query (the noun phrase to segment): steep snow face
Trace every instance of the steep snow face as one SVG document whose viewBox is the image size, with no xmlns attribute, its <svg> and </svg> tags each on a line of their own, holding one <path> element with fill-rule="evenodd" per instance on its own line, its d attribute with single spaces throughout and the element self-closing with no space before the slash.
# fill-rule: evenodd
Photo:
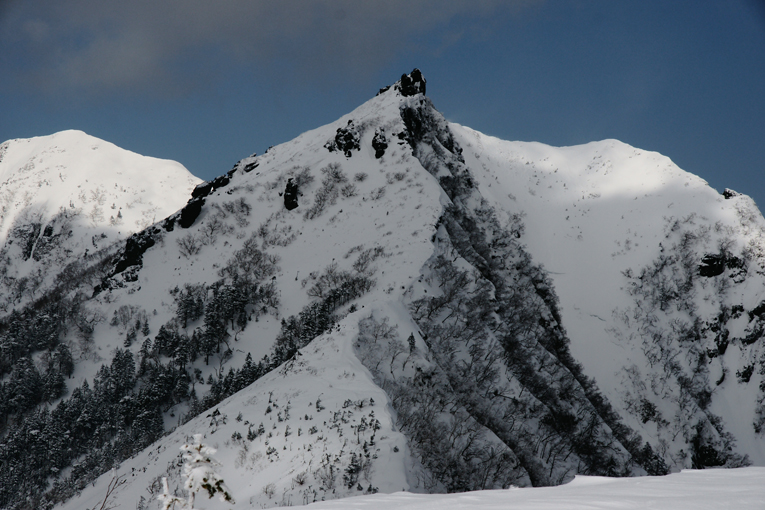
<svg viewBox="0 0 765 510">
<path fill-rule="evenodd" d="M 541 144 L 503 141 L 454 124 L 450 125 L 477 180 L 482 194 L 498 209 L 510 214 L 522 214 L 526 229 L 523 239 L 531 254 L 549 272 L 561 301 L 563 322 L 571 340 L 572 352 L 632 427 L 660 445 L 664 456 L 672 465 L 689 467 L 693 462 L 686 441 L 697 434 L 717 437 L 718 446 L 729 444 L 724 433 L 732 433 L 737 443 L 736 450 L 757 464 L 765 464 L 765 441 L 762 435 L 762 329 L 759 316 L 765 294 L 765 222 L 751 198 L 728 191 L 721 196 L 703 180 L 678 168 L 666 157 L 610 140 L 574 147 L 555 148 Z"/>
<path fill-rule="evenodd" d="M 70 130 L 43 137 L 10 140 L 0 144 L 0 269 L 3 277 L 2 294 L 0 304 L 4 309 L 39 295 L 37 291 L 54 283 L 55 276 L 64 265 L 99 251 L 177 210 L 188 200 L 191 190 L 200 182 L 179 163 L 142 156 L 122 149 L 79 131 Z"/>
<path fill-rule="evenodd" d="M 173 487 L 180 485 L 174 462 L 187 435 L 202 432 L 218 451 L 226 480 L 238 502 L 234 508 L 296 504 L 379 491 L 424 490 L 418 478 L 422 471 L 397 425 L 387 398 L 354 353 L 360 321 L 372 315 L 399 317 L 401 335 L 417 331 L 402 303 L 433 251 L 432 239 L 446 200 L 437 183 L 412 154 L 409 144 L 394 135 L 406 131 L 399 113 L 400 95 L 392 91 L 374 99 L 332 124 L 307 133 L 260 156 L 242 159 L 227 176 L 199 187 L 195 199 L 180 212 L 133 237 L 141 257 L 119 259 L 136 263 L 110 277 L 86 306 L 107 319 L 94 324 L 92 345 L 73 339 L 73 351 L 85 359 L 76 369 L 74 381 L 92 380 L 98 364 L 126 345 L 138 365 L 166 363 L 169 354 L 153 339 L 162 328 L 188 338 L 209 337 L 213 304 L 220 290 L 248 277 L 261 289 L 273 289 L 270 299 L 246 306 L 244 321 L 224 324 L 218 348 L 188 364 L 200 400 L 211 388 L 204 382 L 243 366 L 248 352 L 256 361 L 273 353 L 275 340 L 285 329 L 283 321 L 307 311 L 310 318 L 313 303 L 329 303 L 336 321 L 332 329 L 301 348 L 292 360 L 244 390 L 180 427 L 157 446 L 122 464 L 120 471 L 131 470 L 123 497 L 154 499 L 157 494 L 144 491 L 159 476 L 169 476 Z M 203 289 L 199 296 L 210 313 L 179 320 L 178 303 L 192 288 Z M 298 208 L 286 211 L 283 193 L 289 178 L 299 184 Z M 188 401 L 180 401 L 165 415 L 167 426 L 178 426 L 189 409 Z M 86 489 L 81 499 L 70 500 L 68 508 L 80 508 L 99 497 L 98 491 Z M 373 142 L 388 145 L 379 159 Z M 146 325 L 147 336 L 133 326 L 136 320 Z M 353 290 L 357 281 L 364 291 Z M 125 342 L 131 332 L 136 340 Z M 262 255 L 263 264 L 252 262 Z"/>
<path fill-rule="evenodd" d="M 440 188 L 419 164 L 406 143 L 392 136 L 404 130 L 398 111 L 399 96 L 379 96 L 329 125 L 307 132 L 290 142 L 271 148 L 266 154 L 240 160 L 217 188 L 211 184 L 206 191 L 181 211 L 153 227 L 156 243 L 142 254 L 140 266 L 132 266 L 110 279 L 113 290 L 98 296 L 96 302 L 106 307 L 107 315 L 123 305 L 138 306 L 157 315 L 149 314 L 151 332 L 175 317 L 176 307 L 170 290 L 185 284 L 212 284 L 220 280 L 237 253 L 251 246 L 275 260 L 276 272 L 267 276 L 279 293 L 278 313 L 260 316 L 257 323 L 231 335 L 232 347 L 251 354 L 256 360 L 267 354 L 279 329 L 279 318 L 293 316 L 321 296 L 321 290 L 311 291 L 327 269 L 355 272 L 354 265 L 365 251 L 377 250 L 368 268 L 375 279 L 375 292 L 395 301 L 407 289 L 433 250 L 431 239 L 442 211 Z M 291 211 L 285 210 L 283 193 L 289 178 L 299 182 L 299 207 Z M 383 159 L 375 159 L 371 140 L 382 130 L 391 144 Z M 361 141 L 357 148 L 336 150 L 332 145 L 350 129 Z M 204 324 L 201 318 L 183 328 L 189 333 Z M 187 229 L 182 226 L 185 217 L 193 218 Z M 234 366 L 242 365 L 243 357 L 232 359 Z M 114 330 L 104 323 L 104 333 Z"/>
</svg>

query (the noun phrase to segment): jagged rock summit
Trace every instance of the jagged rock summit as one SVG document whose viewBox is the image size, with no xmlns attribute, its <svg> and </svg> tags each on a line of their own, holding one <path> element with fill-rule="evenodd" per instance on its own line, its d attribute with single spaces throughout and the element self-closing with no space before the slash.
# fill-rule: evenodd
<svg viewBox="0 0 765 510">
<path fill-rule="evenodd" d="M 180 491 L 179 446 L 198 433 L 219 453 L 221 475 L 235 492 L 236 509 L 290 505 L 377 492 L 455 492 L 478 489 L 561 484 L 577 474 L 633 476 L 707 467 L 765 464 L 762 374 L 765 286 L 765 220 L 745 194 L 725 198 L 663 157 L 611 140 L 565 148 L 499 140 L 446 121 L 424 94 L 425 79 L 415 70 L 349 114 L 264 153 L 239 160 L 227 174 L 195 188 L 190 203 L 131 237 L 113 257 L 95 262 L 98 278 L 80 279 L 65 326 L 32 348 L 34 360 L 50 360 L 50 378 L 60 372 L 63 345 L 76 354 L 66 392 L 51 412 L 16 406 L 4 412 L 15 428 L 3 430 L 0 452 L 23 452 L 0 458 L 0 506 L 11 508 L 55 502 L 65 509 L 92 507 L 103 500 L 111 475 L 96 476 L 117 465 L 126 481 L 111 496 L 124 507 L 152 508 L 163 476 Z M 46 331 L 30 312 L 28 321 L 4 317 L 0 331 Z M 4 361 L 9 381 L 32 372 L 22 357 Z M 289 211 L 281 195 L 290 181 L 300 192 L 299 206 Z M 3 387 L 9 403 L 24 387 L 17 384 Z M 27 474 L 21 494 L 18 473 Z"/>
<path fill-rule="evenodd" d="M 417 94 L 426 94 L 426 81 L 422 73 L 419 69 L 415 68 L 411 73 L 402 75 L 399 81 L 392 86 L 396 90 L 404 97 L 413 96 Z M 392 87 L 388 86 L 381 89 L 378 93 L 378 95 L 384 93 Z"/>
<path fill-rule="evenodd" d="M 404 74 L 396 86 L 403 96 L 413 96 L 420 93 L 424 95 L 426 92 L 426 81 L 420 70 L 415 68 L 410 74 Z"/>
</svg>

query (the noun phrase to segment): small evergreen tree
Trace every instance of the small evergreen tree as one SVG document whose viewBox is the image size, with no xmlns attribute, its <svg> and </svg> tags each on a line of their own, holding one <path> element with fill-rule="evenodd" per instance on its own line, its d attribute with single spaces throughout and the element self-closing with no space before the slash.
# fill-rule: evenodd
<svg viewBox="0 0 765 510">
<path fill-rule="evenodd" d="M 74 362 L 72 354 L 66 344 L 59 343 L 53 353 L 53 362 L 57 365 L 60 372 L 70 378 L 74 370 Z"/>
</svg>

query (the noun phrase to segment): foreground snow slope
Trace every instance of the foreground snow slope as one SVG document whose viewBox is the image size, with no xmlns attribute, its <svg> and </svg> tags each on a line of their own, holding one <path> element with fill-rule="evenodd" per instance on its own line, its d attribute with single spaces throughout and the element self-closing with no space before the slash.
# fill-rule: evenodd
<svg viewBox="0 0 765 510">
<path fill-rule="evenodd" d="M 499 491 L 481 491 L 461 494 L 441 495 L 420 495 L 403 493 L 369 496 L 313 504 L 303 508 L 319 510 L 331 510 L 360 509 L 371 510 L 396 508 L 402 510 L 463 510 L 467 509 L 486 510 L 558 510 L 564 508 L 568 510 L 717 510 L 721 509 L 750 510 L 761 509 L 765 498 L 765 468 L 742 468 L 733 470 L 688 470 L 663 477 L 646 477 L 627 479 L 579 476 L 566 485 L 548 488 L 514 489 Z"/>
<path fill-rule="evenodd" d="M 190 434 L 205 434 L 203 442 L 217 449 L 215 456 L 222 464 L 218 471 L 232 490 L 237 503 L 227 504 L 197 496 L 197 507 L 245 509 L 275 506 L 288 506 L 367 493 L 371 487 L 385 493 L 412 489 L 407 477 L 409 471 L 406 437 L 394 428 L 385 393 L 376 386 L 353 352 L 352 340 L 357 334 L 358 313 L 350 315 L 331 333 L 318 338 L 302 351 L 295 361 L 259 380 L 250 387 L 174 431 L 154 446 L 121 464 L 117 473 L 126 477 L 127 484 L 116 490 L 114 497 L 125 508 L 134 508 L 144 499 L 146 505 L 154 505 L 161 477 L 168 477 L 171 489 L 182 493 L 180 448 Z M 60 508 L 69 510 L 92 508 L 103 498 L 111 475 L 106 475 Z M 359 491 L 355 482 L 350 489 L 341 481 L 352 458 L 364 459 L 366 465 L 358 479 L 363 486 Z M 375 462 L 363 458 L 368 451 Z"/>
</svg>

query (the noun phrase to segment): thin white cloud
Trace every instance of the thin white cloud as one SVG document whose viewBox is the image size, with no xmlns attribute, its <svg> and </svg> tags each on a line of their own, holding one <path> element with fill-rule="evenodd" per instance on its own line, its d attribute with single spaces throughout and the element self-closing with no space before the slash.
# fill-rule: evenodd
<svg viewBox="0 0 765 510">
<path fill-rule="evenodd" d="M 412 45 L 435 33 L 443 46 L 464 31 L 466 20 L 473 22 L 472 30 L 495 15 L 522 9 L 540 0 L 214 0 L 205 0 L 28 0 L 12 2 L 0 11 L 0 67 L 4 74 L 28 85 L 51 91 L 115 92 L 150 89 L 171 89 L 206 81 L 210 73 L 224 64 L 244 66 L 254 70 L 279 62 L 309 76 L 329 72 L 365 74 L 377 69 Z"/>
</svg>

